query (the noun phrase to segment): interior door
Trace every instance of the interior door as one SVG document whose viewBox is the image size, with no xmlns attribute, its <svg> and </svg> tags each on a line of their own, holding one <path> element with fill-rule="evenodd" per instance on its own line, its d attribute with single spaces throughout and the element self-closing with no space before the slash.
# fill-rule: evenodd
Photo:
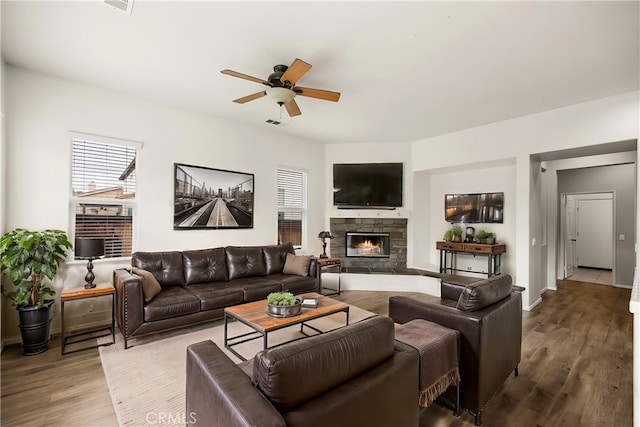
<svg viewBox="0 0 640 427">
<path fill-rule="evenodd" d="M 576 249 L 577 235 L 576 228 L 576 209 L 575 196 L 569 195 L 565 197 L 565 270 L 565 274 L 564 278 L 567 278 L 571 276 L 576 265 Z"/>
<path fill-rule="evenodd" d="M 580 266 L 605 269 L 613 269 L 613 205 L 611 199 L 579 199 L 577 206 L 577 215 L 578 237 L 576 248 L 577 254 L 577 265 Z"/>
</svg>

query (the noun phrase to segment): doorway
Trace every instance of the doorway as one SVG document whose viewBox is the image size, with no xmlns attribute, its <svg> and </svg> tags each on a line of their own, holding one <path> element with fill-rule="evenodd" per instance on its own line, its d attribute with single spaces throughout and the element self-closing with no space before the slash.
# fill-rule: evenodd
<svg viewBox="0 0 640 427">
<path fill-rule="evenodd" d="M 614 200 L 615 194 L 611 192 L 562 194 L 563 224 L 562 242 L 564 246 L 564 253 L 563 278 L 573 280 L 612 285 L 614 281 L 614 260 L 615 256 L 614 227 Z"/>
</svg>

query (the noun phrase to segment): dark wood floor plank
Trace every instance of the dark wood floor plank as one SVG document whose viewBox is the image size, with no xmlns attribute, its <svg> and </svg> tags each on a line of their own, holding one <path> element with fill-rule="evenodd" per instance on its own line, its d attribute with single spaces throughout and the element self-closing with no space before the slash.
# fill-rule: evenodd
<svg viewBox="0 0 640 427">
<path fill-rule="evenodd" d="M 487 406 L 483 415 L 484 426 L 561 426 L 632 425 L 632 316 L 628 310 L 630 290 L 573 281 L 558 281 L 558 290 L 545 292 L 541 303 L 531 311 L 523 313 L 522 361 L 519 367 L 520 375 L 509 377 Z M 54 337 L 49 350 L 39 356 L 23 357 L 19 346 L 8 346 L 2 354 L 1 367 L 1 426 L 115 426 L 117 423 L 97 349 L 60 356 L 59 337 Z M 438 299 L 419 293 L 344 291 L 337 299 L 382 315 L 388 315 L 388 298 L 393 295 L 403 295 L 422 300 Z M 449 409 L 434 404 L 421 412 L 420 426 L 472 426 L 474 418 L 466 413 L 454 418 Z"/>
</svg>

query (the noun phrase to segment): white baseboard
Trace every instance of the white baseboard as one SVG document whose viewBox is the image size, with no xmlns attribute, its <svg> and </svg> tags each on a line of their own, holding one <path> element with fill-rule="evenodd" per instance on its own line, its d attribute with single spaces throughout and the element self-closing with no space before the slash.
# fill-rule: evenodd
<svg viewBox="0 0 640 427">
<path fill-rule="evenodd" d="M 542 298 L 538 298 L 538 299 L 528 306 L 524 308 L 526 311 L 530 311 L 533 309 L 542 302 Z"/>
</svg>

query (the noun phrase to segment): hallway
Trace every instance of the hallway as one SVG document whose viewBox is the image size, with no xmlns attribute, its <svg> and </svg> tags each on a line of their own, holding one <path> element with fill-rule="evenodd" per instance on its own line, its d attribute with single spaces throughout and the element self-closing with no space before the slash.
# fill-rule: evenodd
<svg viewBox="0 0 640 427">
<path fill-rule="evenodd" d="M 576 281 L 608 285 L 612 285 L 612 270 L 607 270 L 595 268 L 577 267 L 579 268 L 575 268 L 573 274 L 566 279 Z"/>
</svg>

